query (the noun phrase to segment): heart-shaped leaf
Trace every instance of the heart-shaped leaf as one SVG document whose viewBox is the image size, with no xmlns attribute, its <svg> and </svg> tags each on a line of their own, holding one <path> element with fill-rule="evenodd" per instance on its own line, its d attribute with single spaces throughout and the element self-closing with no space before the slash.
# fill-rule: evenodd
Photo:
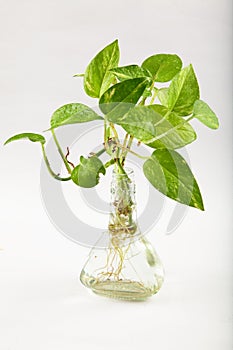
<svg viewBox="0 0 233 350">
<path fill-rule="evenodd" d="M 108 89 L 112 82 L 113 75 L 109 70 L 118 66 L 119 59 L 120 55 L 119 48 L 117 39 L 115 41 L 107 46 L 96 55 L 89 64 L 86 69 L 84 77 L 84 88 L 86 92 L 89 96 L 98 98 Z"/>
<path fill-rule="evenodd" d="M 186 116 L 192 113 L 193 109 L 194 102 L 199 98 L 199 88 L 196 76 L 194 71 L 192 65 L 190 65 L 181 70 L 181 72 L 176 75 L 173 79 L 169 87 L 168 92 L 168 109 L 175 112 L 181 116 Z"/>
<path fill-rule="evenodd" d="M 117 123 L 125 114 L 128 110 L 132 108 L 138 101 L 142 95 L 149 83 L 149 80 L 146 78 L 136 78 L 132 79 L 129 79 L 116 84 L 109 88 L 101 97 L 99 103 L 101 111 L 106 114 L 109 121 Z"/>
<path fill-rule="evenodd" d="M 133 108 L 119 120 L 118 124 L 122 126 L 127 133 L 133 136 L 144 143 L 153 138 L 156 134 L 156 130 L 155 126 L 158 120 L 160 120 L 162 117 L 146 106 L 137 106 Z"/>
<path fill-rule="evenodd" d="M 127 66 L 119 67 L 111 69 L 111 72 L 117 77 L 119 81 L 123 81 L 129 79 L 144 77 L 148 77 L 151 78 L 151 74 L 145 69 L 137 65 L 131 65 Z"/>
<path fill-rule="evenodd" d="M 212 129 L 216 129 L 220 126 L 219 125 L 218 119 L 216 115 L 211 109 L 205 102 L 201 100 L 197 100 L 194 104 L 193 112 L 193 116 L 201 122 L 208 127 Z"/>
<path fill-rule="evenodd" d="M 152 105 L 150 106 L 137 106 L 129 111 L 118 123 L 120 125 L 131 135 L 151 147 L 156 148 L 163 148 L 174 149 L 182 147 L 192 142 L 196 139 L 196 135 L 190 124 L 185 123 L 184 119 L 178 116 L 174 113 L 170 113 L 167 117 L 165 116 L 167 111 L 166 107 L 159 105 Z"/>
<path fill-rule="evenodd" d="M 150 72 L 153 77 L 153 80 L 157 82 L 165 82 L 169 81 L 181 70 L 182 66 L 182 62 L 180 58 L 176 55 L 172 54 L 159 54 L 148 57 L 142 64 L 142 67 L 146 69 Z"/>
<path fill-rule="evenodd" d="M 204 210 L 203 202 L 199 188 L 197 183 L 188 165 L 185 160 L 180 154 L 175 151 L 164 150 L 155 150 L 149 159 L 144 163 L 143 168 L 144 173 L 149 182 L 158 190 L 162 193 L 168 197 L 177 201 L 183 204 L 203 210 Z"/>
<path fill-rule="evenodd" d="M 78 123 L 82 123 L 100 119 L 101 121 L 103 118 L 95 113 L 92 109 L 85 105 L 80 103 L 71 103 L 63 106 L 56 110 L 53 114 L 51 118 L 51 128 L 53 129 L 61 126 Z"/>
<path fill-rule="evenodd" d="M 97 185 L 99 181 L 99 176 L 101 172 L 104 176 L 106 171 L 104 166 L 100 159 L 98 157 L 94 156 L 90 158 L 84 158 L 82 155 L 80 158 L 80 164 L 74 168 L 71 174 L 71 178 L 73 182 L 77 185 L 81 187 L 87 188 L 91 188 Z"/>
<path fill-rule="evenodd" d="M 11 137 L 7 140 L 5 141 L 4 145 L 5 145 L 13 141 L 14 141 L 22 139 L 27 139 L 33 142 L 41 142 L 39 143 L 44 144 L 46 141 L 44 137 L 42 135 L 34 133 L 21 133 L 16 135 L 15 135 Z"/>
</svg>

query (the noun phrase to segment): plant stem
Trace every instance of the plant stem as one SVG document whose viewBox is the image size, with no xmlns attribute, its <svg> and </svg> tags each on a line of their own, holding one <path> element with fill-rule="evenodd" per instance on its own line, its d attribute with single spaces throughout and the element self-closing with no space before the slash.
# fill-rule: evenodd
<svg viewBox="0 0 233 350">
<path fill-rule="evenodd" d="M 116 143 L 119 143 L 119 139 L 118 134 L 113 123 L 111 121 L 110 126 L 114 135 L 114 137 L 116 141 Z M 119 147 L 116 152 L 116 154 L 115 158 L 119 158 Z"/>
<path fill-rule="evenodd" d="M 103 149 L 102 149 L 96 153 L 95 152 L 95 156 L 99 157 L 99 156 L 103 154 L 106 150 L 104 147 Z"/>
<path fill-rule="evenodd" d="M 124 167 L 125 156 L 125 152 L 124 150 L 127 146 L 127 143 L 129 135 L 130 134 L 126 133 L 123 143 L 123 148 L 121 154 L 121 163 Z"/>
<path fill-rule="evenodd" d="M 127 143 L 129 135 L 130 134 L 126 133 L 123 143 L 123 147 L 127 148 L 126 147 Z M 122 155 L 123 157 L 123 154 Z"/>
<path fill-rule="evenodd" d="M 144 96 L 139 104 L 140 105 L 145 105 L 145 102 L 147 98 L 145 95 L 145 98 Z"/>
<path fill-rule="evenodd" d="M 118 142 L 119 140 L 118 135 L 114 125 L 111 121 L 110 126 L 113 132 L 114 136 Z"/>
<path fill-rule="evenodd" d="M 103 167 L 107 168 L 114 164 L 115 162 L 115 160 L 113 159 L 111 159 L 103 165 L 105 166 Z"/>
<path fill-rule="evenodd" d="M 127 151 L 128 152 L 142 159 L 148 159 L 151 157 L 147 156 L 143 156 L 125 147 L 119 143 L 115 144 L 120 148 Z"/>
<path fill-rule="evenodd" d="M 139 104 L 140 105 L 142 106 L 145 105 L 146 100 L 148 97 L 149 96 L 144 96 Z M 156 90 L 156 94 L 154 93 L 156 95 L 151 98 L 153 99 L 150 101 L 150 105 L 151 104 L 153 103 L 156 96 L 157 95 L 157 91 Z M 153 89 L 155 81 L 155 78 L 152 82 L 151 86 L 150 87 L 150 91 Z M 153 102 L 151 102 L 152 101 L 153 100 Z"/>
<path fill-rule="evenodd" d="M 72 76 L 74 77 L 84 77 L 84 74 L 76 74 L 74 75 Z"/>
<path fill-rule="evenodd" d="M 150 106 L 151 105 L 153 104 L 158 92 L 158 90 L 156 89 L 154 89 L 154 92 L 150 102 Z"/>
<path fill-rule="evenodd" d="M 65 165 L 68 172 L 71 173 L 72 171 L 72 170 L 64 154 L 63 153 L 63 152 L 57 138 L 55 134 L 54 129 L 51 129 L 52 135 L 54 139 L 56 145 L 59 153 Z"/>
<path fill-rule="evenodd" d="M 121 163 L 119 158 L 117 158 L 116 161 L 117 166 L 120 173 L 126 175 L 128 178 L 128 176 L 125 171 Z"/>
<path fill-rule="evenodd" d="M 193 115 L 191 116 L 185 120 L 184 124 L 192 120 L 193 118 L 194 120 L 194 116 Z"/>
<path fill-rule="evenodd" d="M 62 178 L 57 175 L 56 172 L 55 174 L 51 168 L 50 164 L 46 155 L 45 148 L 44 149 L 44 144 L 41 144 L 42 148 L 43 157 L 47 168 L 51 176 L 57 180 L 62 181 L 67 181 L 71 179 L 71 177 Z"/>
<path fill-rule="evenodd" d="M 108 129 L 106 117 L 104 119 L 104 143 L 105 149 L 107 147 L 108 137 L 109 136 L 107 130 Z"/>
<path fill-rule="evenodd" d="M 130 138 L 128 142 L 127 149 L 130 149 L 132 145 L 133 139 L 134 138 L 131 134 L 130 137 Z"/>
<path fill-rule="evenodd" d="M 125 149 L 123 157 L 123 162 L 124 162 L 127 155 L 128 151 L 130 151 L 130 147 L 131 148 L 134 137 L 131 135 L 130 136 L 130 137 L 128 141 L 127 147 L 125 147 Z M 124 148 L 124 145 L 123 146 Z"/>
</svg>

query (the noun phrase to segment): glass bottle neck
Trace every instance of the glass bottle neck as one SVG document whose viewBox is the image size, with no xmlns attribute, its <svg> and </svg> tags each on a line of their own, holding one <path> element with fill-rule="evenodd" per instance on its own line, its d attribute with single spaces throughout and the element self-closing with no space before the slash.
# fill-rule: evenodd
<svg viewBox="0 0 233 350">
<path fill-rule="evenodd" d="M 134 175 L 133 170 L 129 169 L 125 169 L 127 174 L 120 174 L 115 171 L 113 171 L 112 181 L 111 186 L 111 207 L 109 223 L 109 228 L 110 234 L 119 236 L 119 238 L 121 234 L 123 239 L 124 236 L 128 237 L 134 235 L 138 229 L 137 220 L 136 206 L 135 195 L 135 188 Z"/>
</svg>

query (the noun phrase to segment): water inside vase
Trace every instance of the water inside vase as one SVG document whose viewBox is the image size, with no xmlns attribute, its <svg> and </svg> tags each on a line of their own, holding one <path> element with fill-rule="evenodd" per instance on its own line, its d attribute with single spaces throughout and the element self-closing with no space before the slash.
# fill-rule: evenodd
<svg viewBox="0 0 233 350">
<path fill-rule="evenodd" d="M 162 285 L 164 273 L 160 259 L 151 245 L 140 231 L 137 220 L 135 197 L 135 186 L 131 169 L 126 175 L 114 173 L 112 181 L 111 190 L 112 199 L 108 230 L 106 234 L 108 238 L 106 247 L 101 249 L 98 245 L 91 250 L 89 257 L 81 273 L 80 278 L 82 283 L 96 293 L 104 296 L 126 300 L 143 300 L 152 295 L 158 292 Z"/>
</svg>

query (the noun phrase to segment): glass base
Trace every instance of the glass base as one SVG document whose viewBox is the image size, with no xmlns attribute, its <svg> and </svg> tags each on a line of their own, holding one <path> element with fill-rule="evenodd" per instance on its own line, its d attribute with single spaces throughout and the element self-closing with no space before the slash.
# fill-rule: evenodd
<svg viewBox="0 0 233 350">
<path fill-rule="evenodd" d="M 80 280 L 85 287 L 89 288 L 95 293 L 102 296 L 124 300 L 144 300 L 158 292 L 163 284 L 164 276 L 164 271 L 160 259 L 152 247 L 144 237 L 143 239 L 133 242 L 126 246 L 122 247 L 116 247 L 111 249 L 99 250 L 92 249 L 90 256 L 81 273 Z"/>
<path fill-rule="evenodd" d="M 158 292 L 161 286 L 160 284 L 157 288 L 149 288 L 145 286 L 141 283 L 136 281 L 127 280 L 117 281 L 109 280 L 101 281 L 95 280 L 91 277 L 88 281 L 88 276 L 82 276 L 82 281 L 85 280 L 85 284 L 89 286 L 94 293 L 100 295 L 107 297 L 130 301 L 128 300 L 137 301 L 144 300 Z M 161 283 L 162 285 L 162 280 Z"/>
</svg>

